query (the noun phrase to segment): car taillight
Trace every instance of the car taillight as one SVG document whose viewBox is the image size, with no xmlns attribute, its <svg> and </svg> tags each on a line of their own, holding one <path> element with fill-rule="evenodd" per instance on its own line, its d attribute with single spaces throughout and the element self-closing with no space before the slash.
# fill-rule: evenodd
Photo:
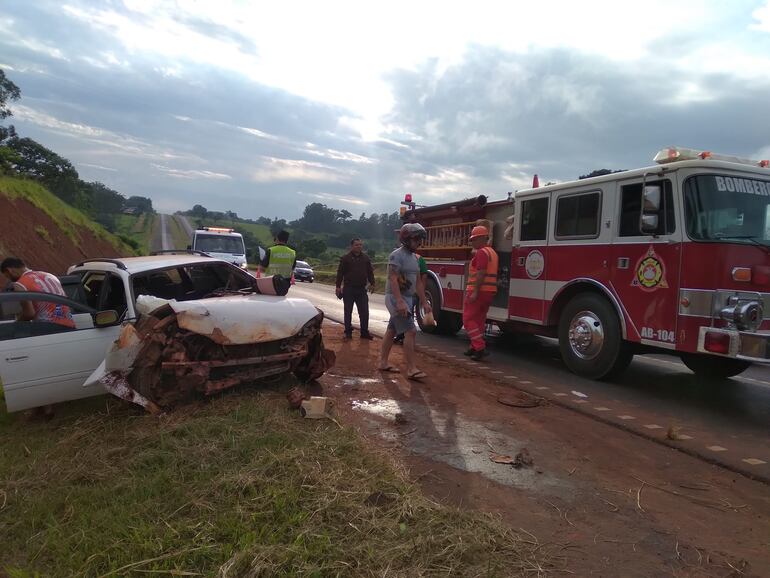
<svg viewBox="0 0 770 578">
<path fill-rule="evenodd" d="M 764 285 L 770 285 L 770 267 L 766 266 L 755 266 L 753 269 L 753 280 L 755 284 Z"/>
<path fill-rule="evenodd" d="M 728 354 L 730 349 L 730 343 L 731 339 L 729 334 L 720 332 L 707 331 L 704 340 L 704 349 L 709 352 L 723 354 Z"/>
</svg>

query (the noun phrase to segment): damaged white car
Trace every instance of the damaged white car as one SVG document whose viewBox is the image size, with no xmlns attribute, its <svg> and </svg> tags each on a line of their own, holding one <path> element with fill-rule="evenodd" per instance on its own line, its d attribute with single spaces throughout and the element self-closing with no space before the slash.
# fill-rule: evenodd
<svg viewBox="0 0 770 578">
<path fill-rule="evenodd" d="M 202 255 L 175 254 L 133 258 L 85 260 L 73 267 L 61 279 L 68 298 L 36 293 L 0 293 L 0 370 L 6 406 L 9 412 L 110 392 L 154 412 L 174 405 L 197 394 L 208 395 L 236 385 L 292 372 L 303 382 L 321 376 L 334 362 L 334 354 L 323 347 L 321 332 L 323 313 L 306 300 L 259 293 L 285 293 L 289 282 L 280 278 L 257 279 L 229 263 Z M 71 330 L 49 323 L 15 321 L 13 314 L 20 300 L 56 301 L 72 307 L 77 329 Z"/>
</svg>

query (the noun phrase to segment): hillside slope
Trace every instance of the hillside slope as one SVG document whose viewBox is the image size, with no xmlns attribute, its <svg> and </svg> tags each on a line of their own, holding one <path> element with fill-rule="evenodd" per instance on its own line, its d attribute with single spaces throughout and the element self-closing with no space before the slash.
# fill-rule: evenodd
<svg viewBox="0 0 770 578">
<path fill-rule="evenodd" d="M 0 176 L 0 213 L 4 218 L 0 233 L 0 257 L 15 256 L 23 259 L 31 268 L 49 271 L 55 274 L 63 274 L 69 266 L 84 258 L 129 256 L 135 254 L 131 248 L 78 210 L 65 203 L 34 181 Z"/>
</svg>

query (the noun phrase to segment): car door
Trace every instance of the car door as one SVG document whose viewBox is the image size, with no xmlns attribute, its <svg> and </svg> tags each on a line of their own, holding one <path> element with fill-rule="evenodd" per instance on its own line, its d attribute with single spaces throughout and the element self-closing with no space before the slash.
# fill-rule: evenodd
<svg viewBox="0 0 770 578">
<path fill-rule="evenodd" d="M 86 306 L 67 299 L 56 297 L 64 304 L 71 307 L 78 329 L 63 331 L 54 324 L 9 320 L 0 321 L 0 371 L 7 411 L 12 412 L 40 406 L 102 394 L 105 390 L 99 385 L 83 386 L 84 382 L 104 358 L 109 346 L 119 335 L 120 325 L 95 328 L 91 314 Z M 36 295 L 29 300 L 49 301 L 54 296 Z M 0 298 L 11 301 L 16 297 L 12 294 L 2 294 Z"/>
</svg>

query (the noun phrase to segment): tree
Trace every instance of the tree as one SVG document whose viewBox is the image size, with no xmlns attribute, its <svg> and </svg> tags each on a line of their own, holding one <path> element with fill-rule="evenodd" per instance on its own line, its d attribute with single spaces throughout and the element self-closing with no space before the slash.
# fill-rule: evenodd
<svg viewBox="0 0 770 578">
<path fill-rule="evenodd" d="M 207 217 L 208 213 L 207 209 L 200 204 L 196 204 L 189 212 L 190 216 L 194 217 L 198 219 L 204 219 Z"/>
<path fill-rule="evenodd" d="M 584 179 L 611 174 L 619 172 L 623 172 L 623 170 L 597 169 L 599 170 L 594 170 L 587 174 L 579 176 L 579 179 Z"/>
<path fill-rule="evenodd" d="M 131 207 L 135 208 L 137 213 L 154 213 L 154 209 L 150 198 L 138 196 L 131 196 L 126 200 L 125 205 L 127 207 Z"/>
<path fill-rule="evenodd" d="M 9 79 L 6 76 L 2 68 L 0 70 L 0 119 L 4 119 L 12 116 L 12 112 L 8 107 L 9 101 L 15 101 L 19 99 L 21 94 L 19 88 Z"/>
</svg>

